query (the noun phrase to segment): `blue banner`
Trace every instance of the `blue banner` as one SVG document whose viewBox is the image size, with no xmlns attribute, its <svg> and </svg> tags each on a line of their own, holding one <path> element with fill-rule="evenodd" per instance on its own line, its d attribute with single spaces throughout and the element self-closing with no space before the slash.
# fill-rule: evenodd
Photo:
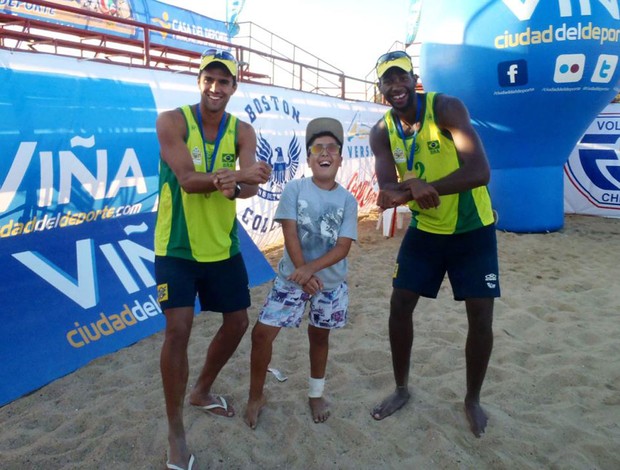
<svg viewBox="0 0 620 470">
<path fill-rule="evenodd" d="M 245 4 L 245 0 L 227 0 L 226 9 L 227 27 L 229 35 L 229 40 L 236 35 L 239 31 L 238 19 Z"/>
<path fill-rule="evenodd" d="M 620 162 L 618 150 L 620 142 L 620 103 L 611 103 L 592 123 L 571 154 L 564 168 L 565 174 L 565 211 L 570 212 L 611 217 L 618 217 L 620 213 Z"/>
<path fill-rule="evenodd" d="M 161 330 L 165 325 L 165 319 L 157 302 L 154 274 L 153 230 L 156 215 L 152 212 L 67 227 L 62 229 L 0 239 L 0 297 L 3 301 L 0 343 L 0 406 L 53 380 L 69 373 L 100 356 L 117 350 Z M 274 278 L 274 271 L 244 230 L 240 226 L 240 240 L 252 287 Z"/>
<path fill-rule="evenodd" d="M 6 86 L 0 87 L 0 145 L 3 155 L 0 161 L 0 232 L 0 238 L 51 230 L 150 211 L 155 207 L 158 185 L 158 145 L 154 127 L 157 111 L 150 86 L 146 84 L 121 82 L 114 80 L 16 71 L 9 69 L 0 69 L 0 81 Z"/>
<path fill-rule="evenodd" d="M 411 45 L 415 41 L 419 27 L 421 10 L 422 6 L 422 0 L 410 0 L 409 11 L 407 16 L 406 37 L 404 42 L 406 46 Z"/>
<path fill-rule="evenodd" d="M 180 32 L 191 34 L 209 40 L 227 41 L 229 32 L 225 22 L 212 19 L 188 10 L 152 0 L 104 0 L 87 2 L 74 0 L 47 0 L 60 6 L 67 6 L 110 16 L 111 21 L 71 12 L 56 8 L 43 7 L 26 2 L 13 0 L 0 0 L 0 11 L 24 17 L 56 23 L 86 30 L 106 33 L 133 39 L 144 40 L 144 29 L 132 25 L 114 22 L 114 18 L 127 19 L 168 29 L 166 33 L 154 32 L 149 38 L 152 43 L 202 52 L 205 48 L 204 43 L 195 43 L 199 40 L 186 38 L 175 33 Z"/>
</svg>

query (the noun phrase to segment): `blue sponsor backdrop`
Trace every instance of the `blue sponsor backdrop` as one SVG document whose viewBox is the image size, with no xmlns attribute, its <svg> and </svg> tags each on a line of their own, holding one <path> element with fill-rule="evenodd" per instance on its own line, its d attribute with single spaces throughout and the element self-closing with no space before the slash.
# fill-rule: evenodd
<svg viewBox="0 0 620 470">
<path fill-rule="evenodd" d="M 144 213 L 110 220 L 88 223 L 56 230 L 0 239 L 0 296 L 3 300 L 0 337 L 0 406 L 80 367 L 99 356 L 115 351 L 161 330 L 165 324 L 165 319 L 156 301 L 156 291 L 153 270 L 153 231 L 156 213 Z M 252 287 L 266 282 L 275 276 L 272 268 L 241 226 L 240 240 Z"/>
<path fill-rule="evenodd" d="M 164 328 L 164 319 L 155 300 L 153 236 L 158 179 L 158 146 L 154 126 L 157 110 L 151 87 L 143 83 L 97 78 L 87 73 L 71 76 L 58 73 L 28 72 L 2 68 L 0 72 L 0 208 L 0 295 L 2 306 L 0 313 L 0 406 L 78 368 L 95 358 L 133 343 Z M 252 287 L 274 278 L 274 271 L 240 224 L 240 240 Z"/>
<path fill-rule="evenodd" d="M 157 112 L 151 89 L 145 84 L 119 82 L 114 80 L 17 71 L 0 68 L 0 116 L 0 147 L 2 154 L 0 161 L 1 188 L 0 205 L 0 233 L 18 235 L 19 227 L 6 227 L 10 223 L 38 221 L 58 215 L 58 211 L 91 221 L 106 217 L 153 210 L 156 199 L 158 180 L 158 145 L 154 128 Z M 38 228 L 47 230 L 48 224 L 38 224 Z"/>
<path fill-rule="evenodd" d="M 423 2 L 419 38 L 422 42 L 421 59 L 421 75 L 425 88 L 454 95 L 462 99 L 469 108 L 472 120 L 483 140 L 492 168 L 490 188 L 494 207 L 499 211 L 498 228 L 519 232 L 540 232 L 560 229 L 563 225 L 563 166 L 575 144 L 596 116 L 618 92 L 619 71 L 617 65 L 620 48 L 620 19 L 618 0 L 549 1 L 527 0 L 448 0 L 439 2 Z"/>
<path fill-rule="evenodd" d="M 52 3 L 95 12 L 114 18 L 126 19 L 160 27 L 169 30 L 165 33 L 153 32 L 148 39 L 153 43 L 201 52 L 205 49 L 205 45 L 175 34 L 181 32 L 201 37 L 206 40 L 213 39 L 220 41 L 228 41 L 230 32 L 225 22 L 212 19 L 188 10 L 152 0 L 129 0 L 119 1 L 115 0 L 82 2 L 71 0 L 48 0 Z M 69 12 L 60 8 L 44 7 L 27 2 L 12 0 L 0 0 L 0 11 L 34 19 L 91 31 L 96 31 L 133 39 L 144 40 L 144 30 L 138 27 Z"/>
</svg>

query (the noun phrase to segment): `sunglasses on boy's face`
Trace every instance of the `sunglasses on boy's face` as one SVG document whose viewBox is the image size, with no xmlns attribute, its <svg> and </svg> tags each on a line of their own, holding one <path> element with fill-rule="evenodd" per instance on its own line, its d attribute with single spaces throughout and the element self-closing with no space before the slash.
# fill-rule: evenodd
<svg viewBox="0 0 620 470">
<path fill-rule="evenodd" d="M 338 155 L 340 150 L 340 145 L 334 143 L 322 144 L 317 143 L 309 147 L 310 153 L 314 155 L 320 155 L 326 150 L 329 154 L 334 155 Z"/>
</svg>

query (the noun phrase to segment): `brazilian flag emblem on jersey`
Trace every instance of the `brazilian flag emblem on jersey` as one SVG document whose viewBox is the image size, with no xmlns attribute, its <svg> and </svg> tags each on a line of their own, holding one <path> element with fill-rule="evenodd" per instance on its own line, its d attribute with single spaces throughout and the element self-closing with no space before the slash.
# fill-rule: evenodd
<svg viewBox="0 0 620 470">
<path fill-rule="evenodd" d="M 427 143 L 428 149 L 432 155 L 440 152 L 440 142 L 437 140 L 433 140 L 428 142 Z"/>
<path fill-rule="evenodd" d="M 222 157 L 223 166 L 227 168 L 234 168 L 235 166 L 235 154 L 223 154 Z"/>
</svg>

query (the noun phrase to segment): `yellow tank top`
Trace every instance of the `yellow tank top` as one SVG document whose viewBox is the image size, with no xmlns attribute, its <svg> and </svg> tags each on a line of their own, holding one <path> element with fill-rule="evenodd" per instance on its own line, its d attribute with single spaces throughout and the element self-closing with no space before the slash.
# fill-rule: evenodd
<svg viewBox="0 0 620 470">
<path fill-rule="evenodd" d="M 391 109 L 383 116 L 388 132 L 392 153 L 400 182 L 415 177 L 430 182 L 440 179 L 453 172 L 460 167 L 457 151 L 449 134 L 442 132 L 434 121 L 434 100 L 437 93 L 423 93 L 421 97 L 422 108 L 421 125 L 415 141 L 415 151 L 412 162 L 408 165 L 408 161 L 414 136 L 403 137 L 396 124 L 396 118 Z M 457 194 L 440 196 L 441 204 L 435 209 L 421 209 L 414 200 L 408 203 L 412 213 L 411 225 L 427 232 L 439 234 L 450 234 L 467 232 L 493 223 L 493 216 L 490 198 L 487 187 L 483 186 Z"/>
<path fill-rule="evenodd" d="M 181 187 L 172 171 L 165 161 L 160 160 L 159 193 L 159 202 L 155 234 L 155 254 L 161 256 L 169 256 L 204 262 L 224 261 L 240 252 L 237 230 L 236 204 L 217 191 L 206 194 L 188 194 Z M 187 126 L 187 138 L 186 143 L 194 162 L 195 171 L 205 173 L 211 164 L 210 159 L 205 157 L 205 145 L 209 156 L 214 159 L 212 171 L 222 168 L 236 169 L 236 144 L 237 118 L 227 113 L 225 114 L 227 121 L 219 146 L 217 155 L 213 156 L 214 142 L 204 142 L 191 106 L 187 105 L 180 108 L 185 118 Z"/>
</svg>

